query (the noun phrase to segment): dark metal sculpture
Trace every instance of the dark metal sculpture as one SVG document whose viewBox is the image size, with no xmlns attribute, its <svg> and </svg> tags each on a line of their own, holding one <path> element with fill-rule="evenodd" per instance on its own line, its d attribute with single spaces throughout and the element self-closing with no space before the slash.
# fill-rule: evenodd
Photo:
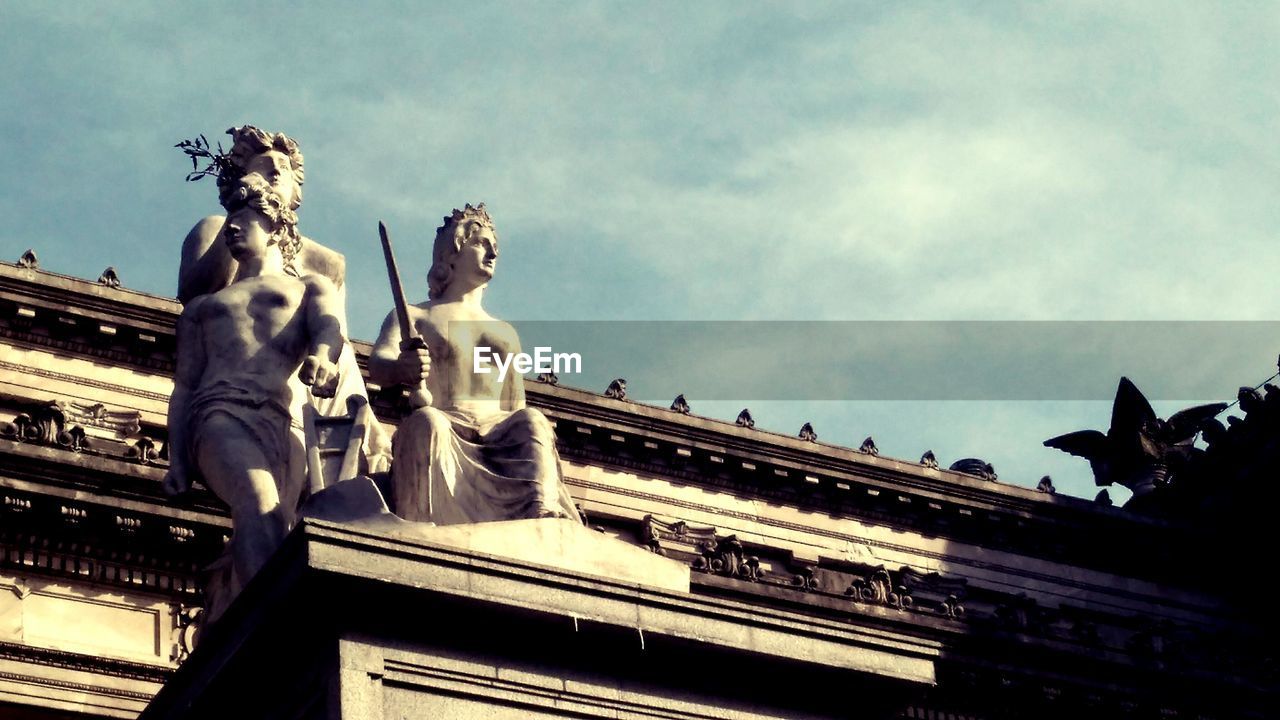
<svg viewBox="0 0 1280 720">
<path fill-rule="evenodd" d="M 738 426 L 748 428 L 754 428 L 755 422 L 748 408 L 744 408 L 740 413 L 735 421 Z"/>
<path fill-rule="evenodd" d="M 114 267 L 108 266 L 102 273 L 98 279 L 98 283 L 114 288 L 118 288 L 122 285 L 120 279 Z"/>
<path fill-rule="evenodd" d="M 994 481 L 998 479 L 995 471 L 993 465 L 981 459 L 975 458 L 966 458 L 957 461 L 950 466 L 950 470 L 979 477 L 985 480 Z"/>
<path fill-rule="evenodd" d="M 879 456 L 879 451 L 872 437 L 868 436 L 862 443 L 858 450 L 861 453 L 875 456 Z"/>
<path fill-rule="evenodd" d="M 26 269 L 38 269 L 39 265 L 38 259 L 33 249 L 28 249 L 20 258 L 17 263 L 17 266 Z"/>
<path fill-rule="evenodd" d="M 626 380 L 623 378 L 617 378 L 610 383 L 604 393 L 605 397 L 620 400 L 625 400 L 627 395 Z"/>
<path fill-rule="evenodd" d="M 670 410 L 686 415 L 690 414 L 691 410 L 689 405 L 683 394 L 678 394 L 670 405 Z"/>
<path fill-rule="evenodd" d="M 1045 440 L 1044 445 L 1088 459 L 1098 486 L 1118 484 L 1130 489 L 1137 498 L 1167 483 L 1173 471 L 1188 460 L 1196 450 L 1193 444 L 1196 434 L 1228 406 L 1224 403 L 1208 404 L 1185 409 L 1164 420 L 1157 417 L 1145 397 L 1129 379 L 1122 377 L 1118 386 L 1112 412 L 1110 429 L 1105 433 L 1095 430 L 1082 430 Z"/>
<path fill-rule="evenodd" d="M 939 464 L 933 451 L 928 449 L 920 458 L 920 464 L 927 468 L 935 469 L 939 469 Z"/>
</svg>

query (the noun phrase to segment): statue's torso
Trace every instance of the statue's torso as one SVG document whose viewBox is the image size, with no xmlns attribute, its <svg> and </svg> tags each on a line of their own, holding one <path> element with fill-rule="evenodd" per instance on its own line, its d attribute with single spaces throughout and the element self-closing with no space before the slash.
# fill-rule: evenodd
<svg viewBox="0 0 1280 720">
<path fill-rule="evenodd" d="M 518 337 L 511 326 L 484 313 L 462 308 L 455 304 L 427 304 L 410 308 L 416 331 L 425 341 L 431 356 L 431 368 L 427 383 L 434 397 L 433 405 L 439 408 L 452 408 L 475 403 L 500 402 L 504 383 L 498 381 L 496 356 L 507 358 L 520 350 Z M 489 358 L 490 373 L 475 373 L 475 357 L 476 347 Z M 505 381 L 512 382 L 515 369 L 508 369 Z"/>
<path fill-rule="evenodd" d="M 241 280 L 203 299 L 197 310 L 196 321 L 200 324 L 206 361 L 202 384 L 251 376 L 264 388 L 284 387 L 301 364 L 307 348 L 305 306 L 307 283 L 297 278 L 274 275 Z"/>
</svg>

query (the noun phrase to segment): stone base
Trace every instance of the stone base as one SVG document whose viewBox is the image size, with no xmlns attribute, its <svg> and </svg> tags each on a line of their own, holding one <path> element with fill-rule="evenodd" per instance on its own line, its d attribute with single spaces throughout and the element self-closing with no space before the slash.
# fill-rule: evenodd
<svg viewBox="0 0 1280 720">
<path fill-rule="evenodd" d="M 937 647 L 883 630 L 688 592 L 688 571 L 676 564 L 567 521 L 531 520 L 391 532 L 311 519 L 302 523 L 150 705 L 141 718 L 324 718 L 328 719 L 477 718 L 786 718 L 885 717 L 911 694 L 931 684 Z"/>
<path fill-rule="evenodd" d="M 406 521 L 391 513 L 376 482 L 369 477 L 358 477 L 330 486 L 309 499 L 300 514 L 314 521 L 333 521 L 351 529 L 413 541 L 423 541 L 540 566 L 610 578 L 615 581 L 688 592 L 690 585 L 689 567 L 657 555 L 647 550 L 589 529 L 579 522 L 557 518 L 532 519 L 443 526 L 427 523 Z"/>
</svg>

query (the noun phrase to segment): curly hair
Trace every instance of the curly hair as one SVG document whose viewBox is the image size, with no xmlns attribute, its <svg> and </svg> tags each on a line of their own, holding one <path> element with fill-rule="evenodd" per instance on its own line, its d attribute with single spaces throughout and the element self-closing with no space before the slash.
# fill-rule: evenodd
<svg viewBox="0 0 1280 720">
<path fill-rule="evenodd" d="M 452 279 L 453 269 L 450 264 L 455 254 L 481 229 L 487 227 L 497 240 L 496 228 L 483 203 L 476 206 L 466 204 L 463 210 L 454 209 L 450 216 L 443 217 L 443 225 L 437 229 L 433 247 L 433 261 L 428 273 L 429 299 L 438 299 L 443 295 Z"/>
<path fill-rule="evenodd" d="M 250 160 L 255 156 L 272 150 L 277 151 L 289 158 L 292 172 L 297 185 L 297 190 L 291 203 L 291 210 L 296 210 L 302 202 L 302 188 L 304 181 L 304 161 L 297 142 L 282 133 L 270 133 L 251 125 L 230 128 L 226 132 L 233 137 L 231 148 L 226 155 L 227 161 L 217 179 L 220 203 L 226 208 L 229 196 L 236 191 L 238 181 L 246 175 Z"/>
<path fill-rule="evenodd" d="M 270 221 L 271 238 L 279 246 L 286 268 L 297 274 L 292 264 L 301 246 L 301 236 L 297 229 L 297 215 L 294 209 L 285 205 L 284 198 L 262 177 L 255 173 L 240 178 L 225 194 L 224 206 L 229 215 L 247 207 L 259 212 Z"/>
</svg>

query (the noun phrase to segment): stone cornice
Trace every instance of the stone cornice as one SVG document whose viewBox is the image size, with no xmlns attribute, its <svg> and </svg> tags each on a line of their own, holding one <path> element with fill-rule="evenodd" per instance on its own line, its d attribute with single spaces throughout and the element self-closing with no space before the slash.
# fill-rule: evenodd
<svg viewBox="0 0 1280 720">
<path fill-rule="evenodd" d="M 1187 529 L 1084 500 L 1044 493 L 907 461 L 864 454 L 854 449 L 813 442 L 556 385 L 527 383 L 527 399 L 556 422 L 563 456 L 581 463 L 613 467 L 860 518 L 882 525 L 908 527 L 927 534 L 1011 547 L 1028 554 L 1055 557 L 1067 552 L 1071 563 L 1088 565 L 1100 562 L 1124 572 L 1176 578 L 1171 567 L 1152 568 L 1150 559 L 1187 540 Z M 168 373 L 172 367 L 173 325 L 181 306 L 174 300 L 39 271 L 0 265 L 0 331 L 18 343 L 59 344 L 62 350 Z M 397 421 L 401 391 L 371 387 L 375 407 L 384 421 Z M 362 367 L 366 367 L 370 344 L 354 341 Z M 111 324 L 113 336 L 104 341 L 94 323 Z M 34 310 L 35 317 L 17 315 L 15 309 L 21 304 Z M 57 325 L 76 327 L 59 339 Z M 42 321 L 51 327 L 37 330 Z"/>
<path fill-rule="evenodd" d="M 150 465 L 142 465 L 124 460 L 0 438 L 0 487 L 30 488 L 49 495 L 107 504 L 113 507 L 170 516 L 175 518 L 208 524 L 227 525 L 224 508 L 212 495 L 202 491 L 194 492 L 178 503 L 164 495 L 161 485 L 166 468 Z"/>
<path fill-rule="evenodd" d="M 175 299 L 157 296 L 123 288 L 116 288 L 82 279 L 41 270 L 28 269 L 0 263 L 0 298 L 28 301 L 33 306 L 56 310 L 69 310 L 104 322 L 126 324 L 136 327 L 145 326 L 155 331 L 172 333 L 172 328 L 183 307 Z"/>
</svg>

